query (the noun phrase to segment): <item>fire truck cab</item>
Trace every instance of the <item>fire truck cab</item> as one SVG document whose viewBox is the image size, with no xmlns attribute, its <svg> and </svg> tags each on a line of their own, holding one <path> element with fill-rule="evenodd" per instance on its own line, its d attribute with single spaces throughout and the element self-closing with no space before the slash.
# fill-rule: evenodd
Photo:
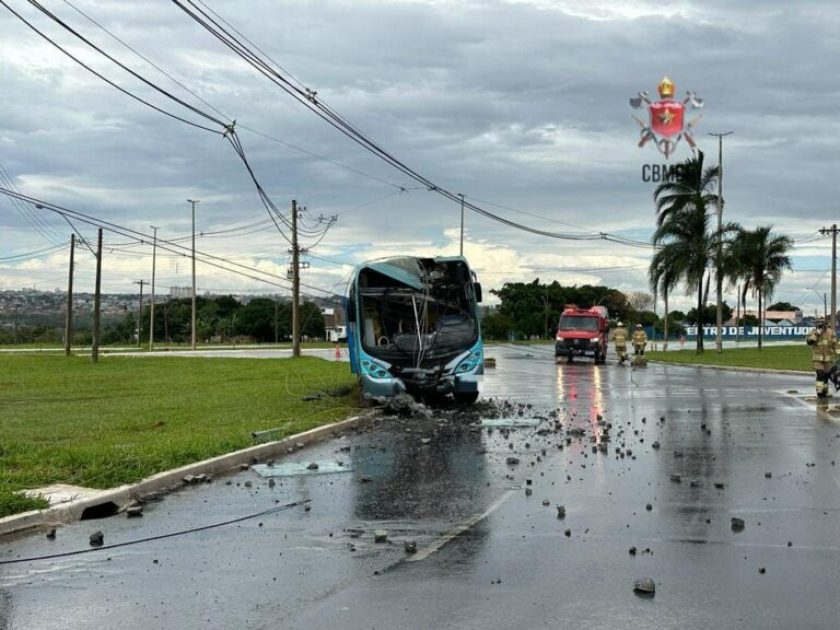
<svg viewBox="0 0 840 630">
<path fill-rule="evenodd" d="M 555 354 L 558 360 L 565 357 L 569 363 L 576 357 L 591 357 L 596 364 L 603 364 L 606 360 L 609 335 L 608 318 L 608 311 L 606 307 L 600 305 L 585 309 L 581 309 L 575 305 L 566 305 L 559 321 L 556 336 Z"/>
</svg>

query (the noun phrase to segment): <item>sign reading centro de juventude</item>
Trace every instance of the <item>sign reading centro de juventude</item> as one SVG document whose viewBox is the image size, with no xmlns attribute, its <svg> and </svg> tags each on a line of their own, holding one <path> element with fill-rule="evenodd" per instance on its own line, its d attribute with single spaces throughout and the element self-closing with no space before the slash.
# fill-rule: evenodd
<svg viewBox="0 0 840 630">
<path fill-rule="evenodd" d="M 749 340 L 757 337 L 761 327 L 762 339 L 770 340 L 802 340 L 814 328 L 809 326 L 770 326 L 743 326 L 739 328 L 735 326 L 722 326 L 722 335 L 723 339 L 733 340 L 737 338 Z M 704 326 L 702 330 L 704 339 L 715 339 L 717 326 Z M 686 332 L 687 338 L 695 338 L 697 334 L 697 326 L 686 326 Z"/>
</svg>

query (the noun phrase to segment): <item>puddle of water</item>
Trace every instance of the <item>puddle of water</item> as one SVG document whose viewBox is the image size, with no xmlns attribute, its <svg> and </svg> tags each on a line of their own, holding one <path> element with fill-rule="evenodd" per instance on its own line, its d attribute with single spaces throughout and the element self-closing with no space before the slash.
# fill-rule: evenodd
<svg viewBox="0 0 840 630">
<path fill-rule="evenodd" d="M 482 419 L 481 424 L 484 427 L 500 428 L 535 427 L 540 424 L 541 420 L 534 418 L 493 418 L 491 419 Z"/>
<path fill-rule="evenodd" d="M 332 474 L 352 472 L 353 468 L 347 465 L 340 465 L 335 462 L 315 462 L 319 465 L 317 469 L 309 469 L 311 462 L 289 462 L 271 465 L 259 464 L 251 466 L 252 470 L 262 477 L 266 478 L 275 477 L 285 477 L 307 475 Z"/>
</svg>

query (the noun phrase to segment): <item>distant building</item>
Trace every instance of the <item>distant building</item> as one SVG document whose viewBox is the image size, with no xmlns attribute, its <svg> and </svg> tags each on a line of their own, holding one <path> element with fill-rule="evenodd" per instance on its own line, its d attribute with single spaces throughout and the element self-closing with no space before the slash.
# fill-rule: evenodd
<svg viewBox="0 0 840 630">
<path fill-rule="evenodd" d="M 763 319 L 771 323 L 768 325 L 777 325 L 784 320 L 788 321 L 789 325 L 798 325 L 802 320 L 803 314 L 800 308 L 795 310 L 787 311 L 774 311 L 770 310 L 764 311 Z M 758 310 L 748 310 L 744 313 L 747 315 L 751 315 L 758 318 Z"/>
<path fill-rule="evenodd" d="M 177 298 L 192 298 L 192 288 L 189 286 L 186 287 L 170 287 L 169 292 L 170 297 Z"/>
</svg>

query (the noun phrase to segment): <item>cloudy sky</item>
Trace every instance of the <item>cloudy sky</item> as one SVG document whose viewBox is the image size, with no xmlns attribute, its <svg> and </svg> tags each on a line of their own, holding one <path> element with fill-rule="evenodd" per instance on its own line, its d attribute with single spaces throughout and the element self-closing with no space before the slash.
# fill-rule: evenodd
<svg viewBox="0 0 840 630">
<path fill-rule="evenodd" d="M 769 224 L 795 238 L 794 271 L 785 277 L 775 296 L 813 310 L 830 286 L 830 240 L 816 238 L 818 228 L 836 221 L 839 109 L 840 7 L 834 2 L 725 2 L 556 0 L 462 1 L 205 1 L 319 99 L 414 170 L 505 218 L 544 230 L 574 234 L 604 232 L 647 241 L 653 225 L 652 184 L 641 181 L 642 164 L 666 161 L 651 144 L 638 149 L 639 128 L 627 99 L 643 90 L 653 95 L 664 73 L 672 78 L 681 97 L 690 89 L 706 102 L 694 133 L 710 164 L 717 163 L 717 142 L 706 133 L 734 130 L 724 145 L 726 218 L 750 226 Z M 74 63 L 0 5 L 0 186 L 146 233 L 156 224 L 163 239 L 179 239 L 190 233 L 190 198 L 198 199 L 197 223 L 199 235 L 197 249 L 286 278 L 289 245 L 271 224 L 241 161 L 223 138 L 165 116 L 126 96 Z M 424 189 L 340 134 L 232 53 L 168 0 L 41 0 L 44 6 L 132 69 L 200 110 L 237 123 L 238 134 L 259 180 L 276 205 L 286 210 L 295 198 L 312 217 L 338 215 L 337 223 L 312 251 L 303 281 L 311 287 L 341 291 L 354 262 L 397 253 L 450 254 L 458 253 L 459 205 Z M 487 289 L 519 279 L 606 284 L 625 290 L 644 289 L 650 248 L 606 242 L 552 239 L 523 232 L 467 212 L 465 252 Z M 52 289 L 65 285 L 70 226 L 58 215 L 0 198 L 0 287 Z M 2 0 L 40 30 L 126 90 L 190 121 L 207 122 L 157 93 L 78 41 L 24 0 Z M 151 278 L 151 248 L 106 231 L 103 285 L 108 292 L 137 290 L 132 281 Z M 199 291 L 283 292 L 287 289 L 198 264 Z M 160 251 L 157 270 L 159 291 L 190 284 L 189 260 Z M 77 290 L 92 289 L 94 258 L 84 248 L 78 254 Z M 87 18 L 91 18 L 149 60 L 144 60 Z M 79 222 L 78 230 L 92 242 L 95 230 Z M 683 141 L 675 159 L 691 154 Z M 680 292 L 677 306 L 692 302 Z"/>
</svg>

